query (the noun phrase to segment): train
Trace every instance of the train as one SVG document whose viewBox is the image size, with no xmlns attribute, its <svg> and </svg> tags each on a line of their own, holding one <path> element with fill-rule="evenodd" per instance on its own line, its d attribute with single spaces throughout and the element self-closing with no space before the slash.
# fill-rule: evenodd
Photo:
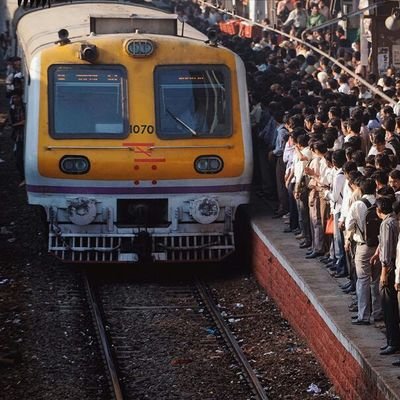
<svg viewBox="0 0 400 400">
<path fill-rule="evenodd" d="M 235 252 L 235 223 L 238 210 L 249 202 L 253 167 L 251 132 L 245 68 L 241 58 L 218 43 L 218 36 L 213 29 L 206 36 L 172 14 L 149 7 L 124 1 L 94 1 L 54 2 L 51 6 L 39 7 L 32 1 L 32 7 L 20 5 L 13 20 L 25 81 L 24 99 L 26 105 L 25 144 L 25 177 L 28 203 L 44 208 L 48 230 L 48 251 L 65 262 L 94 263 L 137 263 L 144 262 L 165 263 L 222 261 Z"/>
</svg>

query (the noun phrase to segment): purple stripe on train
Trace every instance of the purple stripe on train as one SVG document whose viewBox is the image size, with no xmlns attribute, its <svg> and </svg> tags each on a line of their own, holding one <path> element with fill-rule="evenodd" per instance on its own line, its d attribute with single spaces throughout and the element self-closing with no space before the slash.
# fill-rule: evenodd
<svg viewBox="0 0 400 400">
<path fill-rule="evenodd" d="M 52 193 L 75 194 L 156 194 L 174 194 L 197 193 L 217 193 L 250 191 L 251 185 L 248 184 L 244 185 L 207 186 L 179 187 L 156 187 L 146 188 L 134 187 L 130 188 L 124 187 L 79 187 L 57 186 L 49 186 L 27 185 L 27 191 L 33 193 Z"/>
</svg>

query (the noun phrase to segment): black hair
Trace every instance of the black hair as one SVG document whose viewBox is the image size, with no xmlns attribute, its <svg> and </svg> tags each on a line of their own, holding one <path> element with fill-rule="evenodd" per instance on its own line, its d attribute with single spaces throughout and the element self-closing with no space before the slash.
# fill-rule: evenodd
<svg viewBox="0 0 400 400">
<path fill-rule="evenodd" d="M 389 177 L 393 179 L 400 180 L 400 170 L 395 169 L 393 170 L 389 173 Z"/>
<path fill-rule="evenodd" d="M 391 168 L 391 161 L 390 156 L 384 153 L 380 153 L 375 156 L 375 167 L 381 170 L 390 170 Z"/>
<path fill-rule="evenodd" d="M 382 170 L 376 170 L 371 177 L 373 179 L 377 182 L 384 185 L 387 185 L 388 181 L 388 177 L 389 177 L 387 172 Z"/>
<path fill-rule="evenodd" d="M 393 210 L 393 205 L 394 201 L 392 197 L 386 196 L 381 196 L 376 199 L 376 203 L 377 209 L 381 212 L 386 215 L 391 213 Z"/>
<path fill-rule="evenodd" d="M 348 174 L 348 183 L 351 184 L 356 184 L 356 181 L 363 177 L 362 173 L 360 171 L 356 170 L 352 171 L 351 170 Z"/>
<path fill-rule="evenodd" d="M 385 118 L 382 123 L 383 128 L 388 131 L 390 132 L 394 132 L 396 128 L 396 120 L 394 116 L 390 116 L 386 118 Z"/>
<path fill-rule="evenodd" d="M 342 149 L 338 149 L 340 150 L 335 150 L 332 155 L 332 162 L 335 167 L 340 168 L 343 166 L 346 161 L 345 151 Z"/>
<path fill-rule="evenodd" d="M 352 161 L 354 161 L 357 165 L 359 167 L 364 167 L 365 165 L 365 153 L 361 150 L 357 150 L 353 152 L 352 157 Z"/>
<path fill-rule="evenodd" d="M 348 161 L 344 163 L 342 167 L 344 173 L 347 174 L 352 171 L 356 171 L 357 169 L 357 164 L 353 161 Z"/>
<path fill-rule="evenodd" d="M 360 189 L 363 195 L 366 194 L 375 194 L 376 188 L 376 184 L 374 180 L 370 178 L 367 178 L 363 180 L 360 185 Z"/>
<path fill-rule="evenodd" d="M 393 210 L 396 214 L 400 213 L 400 201 L 396 201 L 392 204 L 392 208 Z"/>
<path fill-rule="evenodd" d="M 324 141 L 320 140 L 318 140 L 314 145 L 314 150 L 319 152 L 320 153 L 325 154 L 327 151 L 327 145 Z"/>
</svg>

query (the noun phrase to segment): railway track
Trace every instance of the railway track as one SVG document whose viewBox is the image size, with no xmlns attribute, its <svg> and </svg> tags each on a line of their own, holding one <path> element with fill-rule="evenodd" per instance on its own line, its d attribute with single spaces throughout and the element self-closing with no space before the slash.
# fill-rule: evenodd
<svg viewBox="0 0 400 400">
<path fill-rule="evenodd" d="M 254 399 L 269 400 L 262 385 L 216 305 L 206 284 L 200 280 L 196 279 L 190 282 L 157 284 L 151 283 L 98 283 L 86 274 L 85 283 L 88 297 L 109 375 L 114 399 L 121 400 L 153 398 L 174 399 Z"/>
</svg>

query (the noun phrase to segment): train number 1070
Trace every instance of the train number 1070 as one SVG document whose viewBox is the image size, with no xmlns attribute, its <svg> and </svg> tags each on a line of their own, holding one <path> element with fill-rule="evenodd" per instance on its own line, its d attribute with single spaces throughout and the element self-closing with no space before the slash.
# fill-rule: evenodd
<svg viewBox="0 0 400 400">
<path fill-rule="evenodd" d="M 137 134 L 153 134 L 155 129 L 153 125 L 141 124 L 137 124 L 133 125 L 130 125 L 130 133 Z"/>
</svg>

